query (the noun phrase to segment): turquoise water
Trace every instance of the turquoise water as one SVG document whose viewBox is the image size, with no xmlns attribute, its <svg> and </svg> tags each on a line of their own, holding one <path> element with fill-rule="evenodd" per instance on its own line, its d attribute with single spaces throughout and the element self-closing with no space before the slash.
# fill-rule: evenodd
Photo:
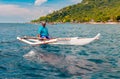
<svg viewBox="0 0 120 79">
<path fill-rule="evenodd" d="M 97 33 L 101 33 L 101 35 L 100 40 L 95 41 L 89 44 L 84 46 L 62 45 L 45 45 L 33 47 L 23 43 L 17 40 L 16 39 L 17 36 L 36 36 L 37 34 L 37 30 L 39 25 L 29 24 L 13 24 L 1 23 L 0 26 L 0 79 L 52 79 L 120 79 L 120 25 L 118 24 L 112 25 L 106 24 L 91 25 L 93 24 L 63 24 L 51 25 L 47 25 L 50 33 L 51 37 L 77 37 L 75 36 L 82 37 L 92 37 L 96 35 Z M 41 56 L 42 53 L 42 58 Z"/>
</svg>

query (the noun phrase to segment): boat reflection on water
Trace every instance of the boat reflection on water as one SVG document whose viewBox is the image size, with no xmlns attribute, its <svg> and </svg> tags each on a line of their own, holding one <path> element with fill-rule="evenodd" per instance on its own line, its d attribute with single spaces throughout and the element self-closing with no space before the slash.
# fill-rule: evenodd
<svg viewBox="0 0 120 79">
<path fill-rule="evenodd" d="M 65 73 L 65 75 L 80 75 L 80 76 L 92 73 L 99 72 L 97 71 L 101 70 L 96 63 L 88 61 L 89 60 L 84 59 L 76 58 L 78 57 L 68 55 L 68 56 L 61 55 L 57 55 L 52 53 L 41 52 L 36 50 L 31 50 L 31 51 L 24 55 L 24 59 L 25 58 L 28 60 L 37 62 L 42 64 L 46 64 L 46 66 L 49 65 L 54 67 L 61 71 L 63 73 Z"/>
</svg>

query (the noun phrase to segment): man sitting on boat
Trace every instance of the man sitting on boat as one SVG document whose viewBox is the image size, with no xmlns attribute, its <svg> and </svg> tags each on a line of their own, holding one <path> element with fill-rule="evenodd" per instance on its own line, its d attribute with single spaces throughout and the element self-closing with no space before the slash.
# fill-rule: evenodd
<svg viewBox="0 0 120 79">
<path fill-rule="evenodd" d="M 43 26 L 40 26 L 38 31 L 39 35 L 38 36 L 39 38 L 44 40 L 49 39 L 50 39 L 47 27 L 46 26 L 46 22 L 42 22 L 41 25 Z"/>
</svg>

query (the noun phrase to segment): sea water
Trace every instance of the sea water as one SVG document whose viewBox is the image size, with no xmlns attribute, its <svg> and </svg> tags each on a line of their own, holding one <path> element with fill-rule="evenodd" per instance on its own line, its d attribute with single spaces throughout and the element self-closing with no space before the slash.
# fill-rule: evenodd
<svg viewBox="0 0 120 79">
<path fill-rule="evenodd" d="M 14 23 L 1 23 L 0 26 L 0 79 L 120 79 L 120 25 L 118 24 L 70 24 L 70 23 L 51 25 L 47 24 L 47 28 L 49 29 L 50 36 L 54 38 L 61 37 L 94 37 L 97 33 L 101 33 L 100 39 L 93 42 L 87 45 L 82 46 L 66 45 L 51 45 L 31 46 L 29 45 L 21 42 L 16 39 L 17 36 L 37 36 L 39 24 L 34 24 Z M 40 57 L 43 56 L 42 60 L 41 61 Z M 27 57 L 25 56 L 29 56 L 29 58 Z"/>
</svg>

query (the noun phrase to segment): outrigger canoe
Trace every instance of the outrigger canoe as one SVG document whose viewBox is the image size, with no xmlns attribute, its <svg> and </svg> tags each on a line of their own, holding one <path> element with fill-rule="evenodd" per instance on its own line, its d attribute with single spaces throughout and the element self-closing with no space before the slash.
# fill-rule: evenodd
<svg viewBox="0 0 120 79">
<path fill-rule="evenodd" d="M 100 33 L 97 34 L 97 35 L 91 38 L 82 38 L 78 37 L 64 38 L 55 38 L 47 40 L 42 40 L 37 37 L 26 37 L 28 36 L 21 37 L 17 37 L 18 40 L 30 45 L 36 45 L 49 44 L 57 44 L 70 45 L 85 45 L 90 43 L 98 39 L 99 39 L 100 35 Z"/>
</svg>

